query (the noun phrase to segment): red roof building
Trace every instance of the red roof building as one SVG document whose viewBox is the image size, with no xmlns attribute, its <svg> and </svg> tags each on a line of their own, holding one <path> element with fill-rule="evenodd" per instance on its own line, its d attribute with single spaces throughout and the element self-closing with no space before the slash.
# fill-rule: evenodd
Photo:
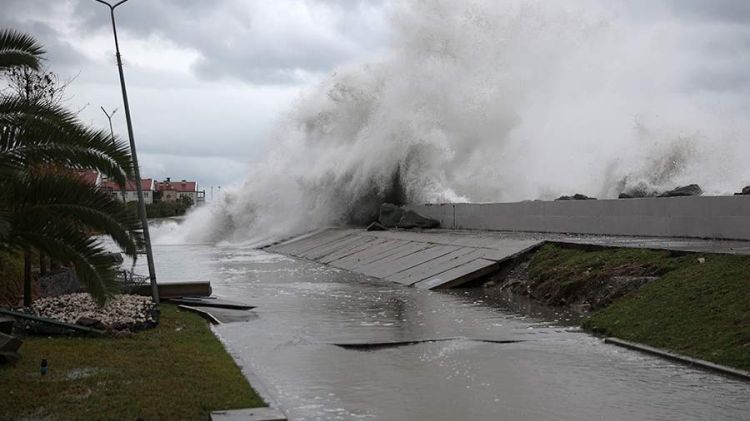
<svg viewBox="0 0 750 421">
<path fill-rule="evenodd" d="M 182 181 L 171 181 L 169 177 L 165 181 L 156 183 L 156 190 L 162 201 L 169 202 L 173 202 L 186 197 L 190 198 L 193 204 L 196 204 L 203 201 L 205 193 L 197 191 L 197 183 L 194 181 L 180 180 Z"/>
<path fill-rule="evenodd" d="M 141 180 L 142 191 L 155 191 L 154 180 L 150 178 L 146 178 Z M 101 187 L 109 190 L 120 191 L 121 189 L 119 185 L 116 182 L 109 180 L 101 182 Z M 133 192 L 137 191 L 135 181 L 133 180 L 128 180 L 123 190 L 127 192 Z"/>
<path fill-rule="evenodd" d="M 135 180 L 129 180 L 122 190 L 119 185 L 113 181 L 108 180 L 101 182 L 100 188 L 110 192 L 117 198 L 126 202 L 137 201 L 138 199 Z M 144 197 L 144 202 L 147 204 L 153 203 L 155 188 L 155 180 L 149 178 L 141 179 L 141 185 Z"/>
<path fill-rule="evenodd" d="M 172 190 L 176 192 L 196 192 L 197 183 L 194 181 L 189 181 L 183 180 L 178 182 L 176 181 L 174 182 L 167 178 L 166 181 L 156 183 L 156 190 L 161 192 L 166 191 Z"/>
</svg>

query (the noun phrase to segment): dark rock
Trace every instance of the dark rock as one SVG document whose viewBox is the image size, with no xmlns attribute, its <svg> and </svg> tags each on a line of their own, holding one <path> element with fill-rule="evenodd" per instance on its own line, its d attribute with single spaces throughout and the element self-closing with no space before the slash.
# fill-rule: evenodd
<svg viewBox="0 0 750 421">
<path fill-rule="evenodd" d="M 96 329 L 104 330 L 105 329 L 105 325 L 99 320 L 87 317 L 80 317 L 76 322 L 75 324 L 81 326 L 88 327 Z"/>
<path fill-rule="evenodd" d="M 750 195 L 750 186 L 747 186 L 743 188 L 741 192 L 742 195 Z"/>
<path fill-rule="evenodd" d="M 429 218 L 424 217 L 411 210 L 405 210 L 400 220 L 397 225 L 398 228 L 410 229 L 413 228 L 420 228 L 425 229 L 436 228 L 440 226 L 439 221 Z"/>
<path fill-rule="evenodd" d="M 0 363 L 7 362 L 11 364 L 15 364 L 20 358 L 20 353 L 19 355 L 18 350 L 22 344 L 22 341 L 12 336 L 0 333 Z"/>
<path fill-rule="evenodd" d="M 388 203 L 383 203 L 380 208 L 379 219 L 379 223 L 386 227 L 396 227 L 403 215 L 404 211 L 403 209 L 395 205 Z"/>
<path fill-rule="evenodd" d="M 659 194 L 654 190 L 643 183 L 639 183 L 638 185 L 629 188 L 623 191 L 618 197 L 622 199 L 631 198 L 637 198 L 654 197 Z"/>
<path fill-rule="evenodd" d="M 571 196 L 562 196 L 554 200 L 596 200 L 596 198 L 587 196 L 582 194 L 577 193 Z"/>
<path fill-rule="evenodd" d="M 663 193 L 658 197 L 674 197 L 695 196 L 700 196 L 703 192 L 699 185 L 695 184 L 689 184 L 691 185 L 678 187 L 672 190 Z"/>
<path fill-rule="evenodd" d="M 385 231 L 389 229 L 378 222 L 376 220 L 366 227 L 366 231 Z"/>
<path fill-rule="evenodd" d="M 379 222 L 383 227 L 393 228 L 394 227 L 407 229 L 416 228 L 426 229 L 439 227 L 439 221 L 429 218 L 424 217 L 411 210 L 406 210 L 393 204 L 385 203 L 381 205 L 380 211 Z"/>
<path fill-rule="evenodd" d="M 14 318 L 4 316 L 0 316 L 0 333 L 8 334 L 9 336 L 12 332 L 15 319 L 12 319 Z"/>
</svg>

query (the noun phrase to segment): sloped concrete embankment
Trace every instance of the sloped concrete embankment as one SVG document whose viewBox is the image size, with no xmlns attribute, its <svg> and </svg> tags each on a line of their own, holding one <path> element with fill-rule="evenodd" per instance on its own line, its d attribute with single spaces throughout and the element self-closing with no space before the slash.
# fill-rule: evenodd
<svg viewBox="0 0 750 421">
<path fill-rule="evenodd" d="M 430 233 L 395 231 L 365 231 L 361 229 L 326 229 L 309 235 L 267 247 L 266 250 L 318 262 L 365 275 L 425 289 L 450 288 L 480 279 L 498 271 L 502 265 L 541 245 L 542 240 L 520 238 L 484 239 L 447 233 Z"/>
</svg>

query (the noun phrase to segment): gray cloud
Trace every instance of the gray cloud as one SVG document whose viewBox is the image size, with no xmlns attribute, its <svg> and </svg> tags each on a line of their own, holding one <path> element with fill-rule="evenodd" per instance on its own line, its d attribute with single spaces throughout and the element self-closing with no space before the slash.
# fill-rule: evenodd
<svg viewBox="0 0 750 421">
<path fill-rule="evenodd" d="M 209 2 L 194 0 L 164 0 L 160 1 L 132 1 L 118 8 L 118 25 L 128 36 L 143 39 L 155 35 L 170 41 L 181 47 L 198 51 L 201 56 L 193 70 L 202 78 L 213 80 L 229 77 L 256 83 L 298 83 L 303 73 L 316 73 L 329 71 L 338 65 L 382 44 L 384 28 L 376 14 L 382 14 L 383 1 L 298 1 L 286 11 L 283 6 L 288 2 L 268 3 L 250 3 L 239 1 Z M 75 4 L 75 13 L 80 19 L 80 30 L 90 32 L 108 29 L 109 22 L 106 15 L 96 8 L 92 1 L 78 0 Z"/>
<path fill-rule="evenodd" d="M 54 65 L 58 70 L 62 69 L 69 72 L 75 72 L 88 63 L 88 59 L 72 45 L 64 39 L 63 34 L 56 28 L 46 22 L 46 18 L 56 12 L 55 7 L 45 8 L 39 1 L 9 0 L 3 0 L 2 13 L 0 13 L 0 28 L 10 28 L 31 34 L 43 44 L 46 52 L 45 58 Z"/>
<path fill-rule="evenodd" d="M 225 177 L 222 160 L 239 162 L 258 157 L 258 149 L 273 123 L 274 117 L 293 102 L 298 88 L 343 64 L 368 57 L 388 45 L 390 32 L 388 14 L 396 0 L 256 0 L 130 0 L 117 11 L 139 151 L 163 162 L 162 173 L 175 177 L 210 177 L 211 183 L 228 183 L 239 177 L 239 163 Z M 122 108 L 114 61 L 103 64 L 99 57 L 112 54 L 110 23 L 106 8 L 91 0 L 1 0 L 0 27 L 12 27 L 33 34 L 46 46 L 49 65 L 64 78 L 84 71 L 69 91 L 74 98 L 73 108 L 91 104 L 81 115 L 86 122 L 107 128 L 98 106 Z M 635 33 L 644 27 L 658 28 L 675 24 L 695 29 L 695 37 L 674 47 L 683 49 L 692 74 L 679 87 L 694 92 L 713 91 L 747 97 L 750 90 L 750 0 L 619 0 L 611 3 L 617 10 Z M 199 57 L 190 69 L 164 70 L 170 67 L 165 58 L 157 69 L 139 65 L 130 46 L 133 41 L 194 51 Z M 82 46 L 80 39 L 106 38 L 106 46 Z M 116 115 L 115 130 L 125 134 L 122 110 Z M 602 0 L 579 0 L 592 2 L 601 10 Z M 258 88 L 269 87 L 279 90 L 271 93 Z M 100 49 L 92 54 L 84 48 Z"/>
<path fill-rule="evenodd" d="M 697 20 L 727 22 L 734 23 L 746 26 L 750 25 L 750 2 L 746 0 L 672 0 L 674 10 L 679 14 Z"/>
</svg>

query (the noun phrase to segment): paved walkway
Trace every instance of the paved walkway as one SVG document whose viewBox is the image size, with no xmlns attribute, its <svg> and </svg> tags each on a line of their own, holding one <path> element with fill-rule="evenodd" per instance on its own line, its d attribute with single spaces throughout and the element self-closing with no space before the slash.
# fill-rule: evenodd
<svg viewBox="0 0 750 421">
<path fill-rule="evenodd" d="M 608 246 L 662 249 L 699 252 L 745 254 L 750 254 L 750 242 L 689 239 L 621 237 L 475 231 L 440 230 L 418 231 L 368 231 L 358 228 L 329 228 L 267 247 L 268 251 L 295 256 L 370 276 L 424 289 L 450 288 L 472 281 L 498 270 L 501 264 L 539 246 L 547 241 Z"/>
</svg>

